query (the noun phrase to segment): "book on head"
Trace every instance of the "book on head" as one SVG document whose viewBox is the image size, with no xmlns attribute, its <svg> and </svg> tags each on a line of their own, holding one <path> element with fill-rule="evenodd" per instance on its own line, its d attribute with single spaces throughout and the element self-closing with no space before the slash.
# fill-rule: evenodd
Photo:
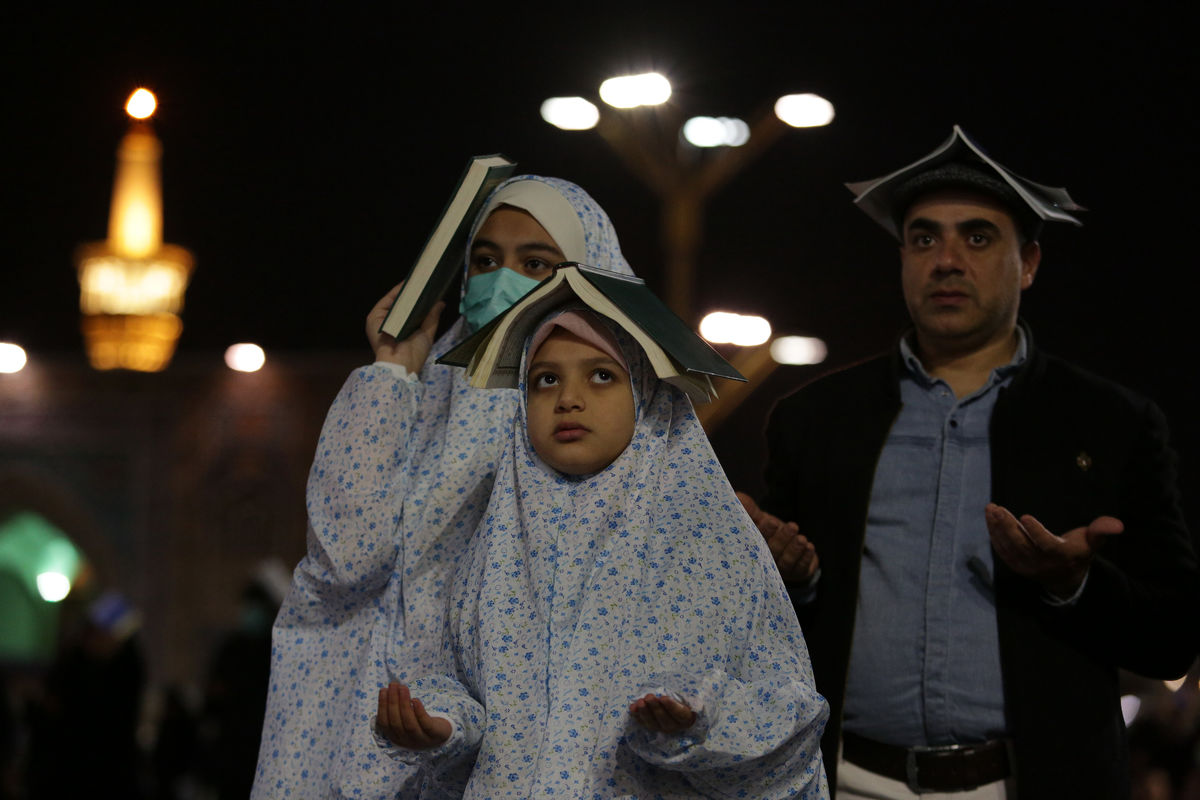
<svg viewBox="0 0 1200 800">
<path fill-rule="evenodd" d="M 481 388 L 517 387 L 523 347 L 534 327 L 549 313 L 576 300 L 617 323 L 642 346 L 659 378 L 675 385 L 697 402 L 705 402 L 716 397 L 712 376 L 741 381 L 747 380 L 666 306 L 639 278 L 569 261 L 556 267 L 554 272 L 506 311 L 439 358 L 438 363 L 466 367 L 469 384 Z"/>
<path fill-rule="evenodd" d="M 491 191 L 514 172 L 516 164 L 502 155 L 475 156 L 470 160 L 428 239 L 405 279 L 405 283 L 379 329 L 402 341 L 418 328 L 428 312 L 443 297 L 464 263 L 464 252 L 470 227 Z"/>
</svg>

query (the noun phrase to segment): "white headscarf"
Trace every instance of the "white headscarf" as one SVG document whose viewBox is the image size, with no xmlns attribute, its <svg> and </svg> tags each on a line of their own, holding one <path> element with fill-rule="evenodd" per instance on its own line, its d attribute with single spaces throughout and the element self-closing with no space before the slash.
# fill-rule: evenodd
<svg viewBox="0 0 1200 800">
<path fill-rule="evenodd" d="M 384 367 L 368 366 L 353 372 L 331 407 L 319 441 L 308 484 L 308 553 L 295 570 L 292 586 L 274 626 L 271 681 L 253 798 L 353 796 L 365 798 L 394 798 L 407 768 L 380 755 L 366 722 L 376 709 L 378 687 L 428 671 L 441 645 L 445 586 L 487 504 L 499 455 L 517 407 L 516 391 L 470 389 L 461 370 L 433 363 L 465 334 L 461 318 L 436 342 L 416 384 L 400 380 Z M 578 260 L 632 275 L 606 213 L 582 188 L 561 179 L 524 175 L 503 182 L 492 195 L 530 212 L 553 235 L 582 240 L 584 249 Z M 497 203 L 489 203 L 474 222 L 471 238 Z M 581 233 L 571 233 L 570 213 L 572 209 Z"/>
<path fill-rule="evenodd" d="M 422 753 L 387 748 L 401 762 L 429 765 L 427 789 L 465 786 L 465 797 L 828 797 L 819 746 L 828 708 L 814 684 L 802 632 L 765 542 L 735 496 L 685 395 L 657 378 L 640 348 L 618 330 L 633 386 L 637 420 L 632 442 L 610 466 L 584 479 L 563 476 L 541 462 L 528 440 L 524 394 L 507 438 L 484 519 L 461 560 L 450 598 L 443 672 L 424 677 L 411 687 L 429 710 L 455 720 L 455 734 L 441 749 Z M 648 692 L 676 694 L 698 713 L 697 724 L 679 736 L 652 734 L 631 721 L 628 704 Z"/>
</svg>

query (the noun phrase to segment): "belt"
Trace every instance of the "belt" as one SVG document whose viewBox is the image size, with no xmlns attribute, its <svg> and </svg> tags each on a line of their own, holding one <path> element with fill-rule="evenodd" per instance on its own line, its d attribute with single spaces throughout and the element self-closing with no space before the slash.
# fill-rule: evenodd
<svg viewBox="0 0 1200 800">
<path fill-rule="evenodd" d="M 970 789 L 1007 778 L 1011 773 L 1010 740 L 1001 739 L 962 745 L 903 747 L 885 744 L 844 731 L 842 758 L 872 772 L 906 783 L 911 791 L 956 791 Z"/>
</svg>

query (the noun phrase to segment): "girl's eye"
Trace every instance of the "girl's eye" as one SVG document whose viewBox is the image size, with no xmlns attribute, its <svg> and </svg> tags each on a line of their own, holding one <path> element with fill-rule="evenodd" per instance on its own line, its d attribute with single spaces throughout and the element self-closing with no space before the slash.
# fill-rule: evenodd
<svg viewBox="0 0 1200 800">
<path fill-rule="evenodd" d="M 593 372 L 592 379 L 594 383 L 599 383 L 603 384 L 612 382 L 616 380 L 616 376 L 610 371 L 606 369 L 598 369 Z"/>
<path fill-rule="evenodd" d="M 537 272 L 552 270 L 552 265 L 548 262 L 544 260 L 535 258 L 525 262 L 525 267 L 528 272 Z"/>
<path fill-rule="evenodd" d="M 542 373 L 537 375 L 533 379 L 532 384 L 534 388 L 546 388 L 554 385 L 557 381 L 557 377 L 551 373 Z"/>
<path fill-rule="evenodd" d="M 489 255 L 477 255 L 473 257 L 473 265 L 477 271 L 483 272 L 495 270 L 498 266 L 497 259 Z"/>
</svg>

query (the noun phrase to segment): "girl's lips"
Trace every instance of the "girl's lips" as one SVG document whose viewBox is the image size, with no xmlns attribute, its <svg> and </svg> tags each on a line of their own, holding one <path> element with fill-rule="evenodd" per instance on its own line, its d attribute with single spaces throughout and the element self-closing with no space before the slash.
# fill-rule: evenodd
<svg viewBox="0 0 1200 800">
<path fill-rule="evenodd" d="M 588 431 L 584 426 L 574 423 L 565 423 L 556 427 L 554 434 L 555 441 L 566 442 L 576 441 L 582 438 Z"/>
</svg>

